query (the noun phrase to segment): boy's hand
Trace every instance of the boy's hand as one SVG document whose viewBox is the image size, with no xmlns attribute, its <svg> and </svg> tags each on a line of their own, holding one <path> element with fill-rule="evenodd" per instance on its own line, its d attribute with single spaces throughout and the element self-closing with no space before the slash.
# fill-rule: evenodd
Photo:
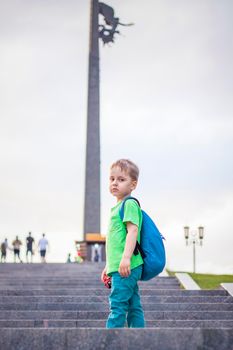
<svg viewBox="0 0 233 350">
<path fill-rule="evenodd" d="M 130 258 L 122 257 L 119 267 L 119 271 L 118 269 L 119 274 L 123 277 L 127 277 L 129 276 L 131 272 L 130 267 Z"/>
<path fill-rule="evenodd" d="M 129 276 L 131 272 L 130 265 L 130 259 L 132 255 L 136 245 L 137 236 L 138 232 L 138 226 L 130 222 L 127 222 L 127 233 L 125 246 L 121 261 L 119 267 L 118 271 L 122 277 L 127 277 Z"/>
<path fill-rule="evenodd" d="M 107 269 L 106 266 L 105 267 L 102 272 L 101 275 L 101 280 L 104 284 L 104 277 L 106 274 Z"/>
</svg>

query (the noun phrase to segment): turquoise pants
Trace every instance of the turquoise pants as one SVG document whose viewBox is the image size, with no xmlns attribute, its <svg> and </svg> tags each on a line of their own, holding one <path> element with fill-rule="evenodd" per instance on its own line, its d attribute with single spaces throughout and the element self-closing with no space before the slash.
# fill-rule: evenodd
<svg viewBox="0 0 233 350">
<path fill-rule="evenodd" d="M 109 297 L 110 311 L 111 311 L 106 324 L 106 328 L 121 328 L 125 326 L 126 316 L 127 320 L 128 327 L 135 328 L 141 328 L 145 327 L 144 315 L 141 304 L 138 286 L 137 283 L 139 279 L 140 281 L 142 270 L 142 265 L 138 267 L 131 270 L 131 274 L 127 277 L 122 277 L 118 272 L 112 273 L 112 286 L 111 293 Z"/>
</svg>

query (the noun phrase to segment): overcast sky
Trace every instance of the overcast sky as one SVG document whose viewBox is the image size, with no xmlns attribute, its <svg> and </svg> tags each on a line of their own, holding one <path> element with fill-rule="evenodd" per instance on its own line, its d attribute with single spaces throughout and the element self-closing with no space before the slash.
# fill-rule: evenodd
<svg viewBox="0 0 233 350">
<path fill-rule="evenodd" d="M 167 240 L 168 267 L 173 270 L 192 270 L 192 248 L 185 246 L 183 226 L 188 225 L 195 231 L 200 224 L 206 228 L 203 247 L 197 247 L 197 270 L 201 272 L 233 273 L 233 230 L 232 226 L 233 202 L 233 97 L 233 23 L 232 18 L 233 4 L 232 0 L 108 0 L 107 4 L 112 5 L 123 23 L 134 22 L 133 27 L 120 27 L 121 35 L 117 36 L 114 45 L 104 47 L 100 42 L 101 108 L 101 208 L 102 234 L 106 233 L 109 210 L 115 203 L 108 192 L 108 166 L 118 158 L 130 158 L 138 164 L 141 172 L 138 188 L 135 194 L 140 200 L 142 206 L 154 219 Z M 82 237 L 83 221 L 88 58 L 90 1 L 84 0 L 7 0 L 0 0 L 0 217 L 0 241 L 7 237 L 11 241 L 17 233 L 23 241 L 29 230 L 38 239 L 42 232 L 46 233 L 51 245 L 49 261 L 65 261 L 68 251 L 74 252 L 74 239 Z"/>
</svg>

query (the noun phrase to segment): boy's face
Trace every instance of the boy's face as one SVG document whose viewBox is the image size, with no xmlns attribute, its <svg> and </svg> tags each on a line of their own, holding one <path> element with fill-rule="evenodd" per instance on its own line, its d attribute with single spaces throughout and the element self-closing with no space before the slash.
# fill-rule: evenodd
<svg viewBox="0 0 233 350">
<path fill-rule="evenodd" d="M 134 180 L 129 176 L 128 172 L 123 171 L 118 167 L 114 167 L 114 168 L 110 170 L 110 176 L 109 189 L 111 194 L 117 198 L 117 202 L 122 200 L 126 197 L 131 194 L 132 191 L 136 188 L 137 182 L 138 181 Z"/>
</svg>

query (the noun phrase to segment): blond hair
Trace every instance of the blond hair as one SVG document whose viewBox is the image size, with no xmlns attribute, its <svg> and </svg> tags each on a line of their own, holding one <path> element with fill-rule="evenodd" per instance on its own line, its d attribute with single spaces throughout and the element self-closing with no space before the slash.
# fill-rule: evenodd
<svg viewBox="0 0 233 350">
<path fill-rule="evenodd" d="M 118 167 L 123 171 L 127 173 L 128 173 L 132 180 L 136 180 L 137 182 L 139 175 L 139 169 L 137 165 L 131 161 L 127 159 L 119 159 L 111 165 L 110 169 L 113 169 L 114 167 Z"/>
</svg>

